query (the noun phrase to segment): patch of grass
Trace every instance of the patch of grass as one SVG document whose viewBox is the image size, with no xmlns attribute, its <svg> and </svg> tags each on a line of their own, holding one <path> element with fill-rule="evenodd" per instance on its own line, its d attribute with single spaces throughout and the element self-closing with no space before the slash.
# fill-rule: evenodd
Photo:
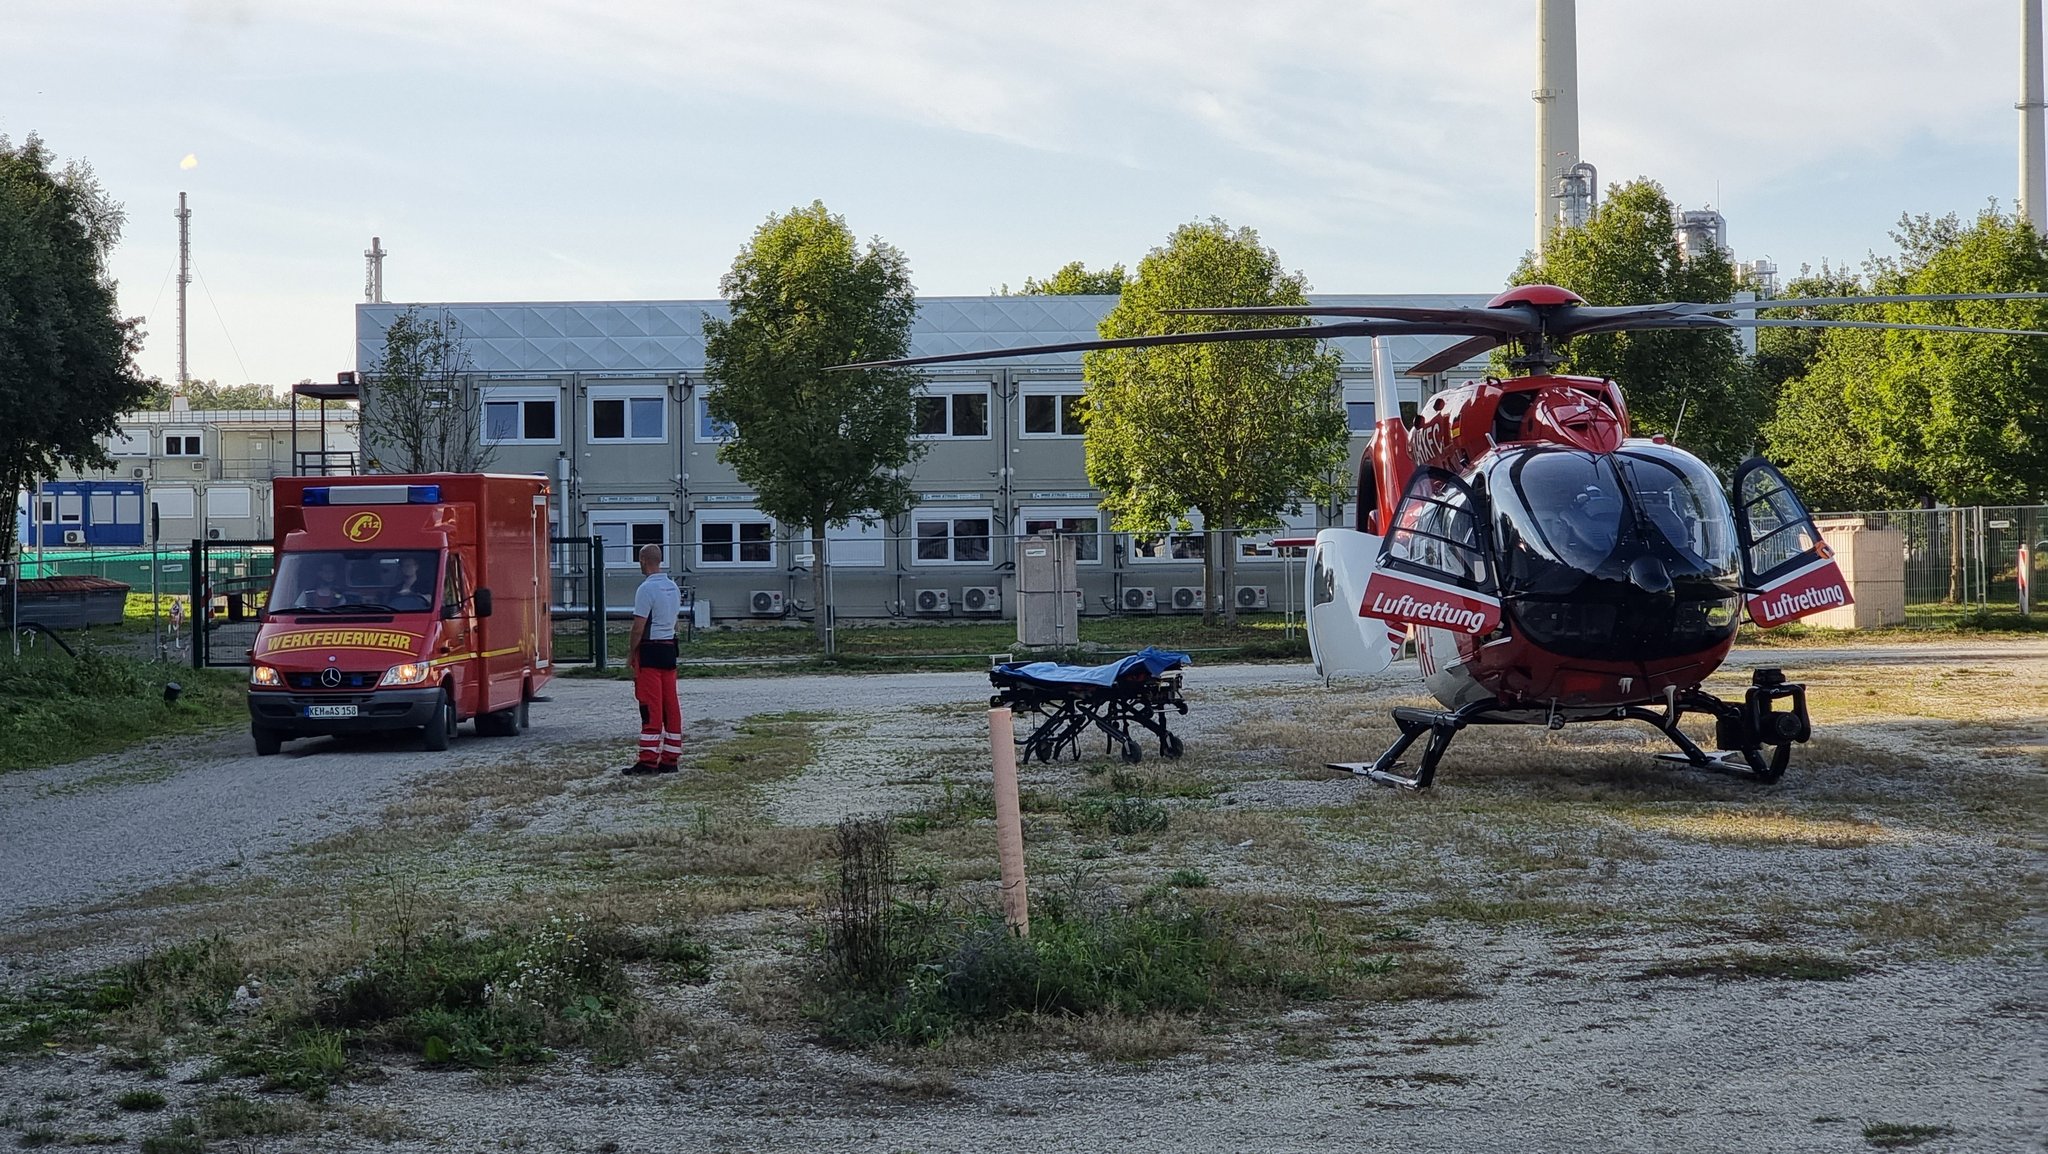
<svg viewBox="0 0 2048 1154">
<path fill-rule="evenodd" d="M 1927 878 L 1915 887 L 1911 896 L 1892 899 L 1874 899 L 1846 914 L 1845 923 L 1869 943 L 1905 946 L 1951 957 L 1975 956 L 1987 952 L 2006 940 L 2006 927 L 2027 912 L 2027 895 L 2040 885 L 2040 875 L 2026 872 L 1996 886 L 1971 884 L 1957 887 L 1946 878 Z"/>
<path fill-rule="evenodd" d="M 121 1093 L 115 1099 L 115 1105 L 121 1110 L 131 1112 L 151 1112 L 163 1109 L 166 1104 L 165 1096 L 158 1091 L 146 1089 L 136 1089 Z"/>
<path fill-rule="evenodd" d="M 1167 885 L 1184 889 L 1203 889 L 1209 887 L 1211 883 L 1209 876 L 1199 869 L 1184 867 L 1173 870 L 1166 878 Z"/>
<path fill-rule="evenodd" d="M 1834 848 L 1853 848 L 1905 840 L 1901 834 L 1873 820 L 1837 819 L 1799 816 L 1782 811 L 1731 808 L 1679 815 L 1637 812 L 1620 815 L 1637 828 L 1697 841 L 1752 847 L 1800 845 Z"/>
<path fill-rule="evenodd" d="M 228 670 L 197 670 L 115 656 L 86 645 L 75 658 L 53 648 L 25 652 L 18 657 L 0 651 L 0 698 L 9 704 L 0 714 L 0 766 L 6 770 L 36 768 L 118 749 L 140 739 L 247 723 L 244 675 Z M 178 682 L 182 694 L 175 705 L 164 702 L 165 682 Z"/>
<path fill-rule="evenodd" d="M 672 787 L 674 797 L 680 802 L 713 805 L 747 805 L 756 787 L 797 776 L 816 758 L 818 741 L 815 726 L 828 715 L 794 712 L 751 716 L 738 724 L 732 738 L 693 752 L 685 771 Z"/>
<path fill-rule="evenodd" d="M 984 783 L 957 784 L 948 776 L 940 779 L 941 793 L 926 800 L 924 804 L 899 816 L 898 825 L 903 832 L 914 835 L 937 829 L 954 828 L 980 820 L 994 819 L 995 809 L 992 787 Z"/>
<path fill-rule="evenodd" d="M 1789 950 L 1764 953 L 1735 952 L 1687 960 L 1654 963 L 1632 976 L 1629 980 L 1653 980 L 1659 978 L 1733 980 L 1843 981 L 1867 972 L 1867 967 L 1841 959 L 1806 951 Z"/>
<path fill-rule="evenodd" d="M 46 1125 L 40 1125 L 21 1132 L 16 1143 L 22 1148 L 38 1148 L 56 1145 L 63 1140 L 62 1132 Z"/>
<path fill-rule="evenodd" d="M 243 971 L 239 954 L 222 939 L 214 938 L 174 946 L 132 962 L 11 996 L 0 996 L 0 1054 L 36 1050 L 52 1044 L 103 1040 L 138 1052 L 149 1050 L 165 1034 L 191 1025 L 218 1022 Z"/>
<path fill-rule="evenodd" d="M 1901 1148 L 1915 1146 L 1953 1132 L 1949 1127 L 1936 1125 L 1921 1125 L 1882 1122 L 1866 1125 L 1861 1133 L 1869 1145 L 1880 1148 Z"/>
<path fill-rule="evenodd" d="M 1170 811 L 1160 803 L 1143 797 L 1111 796 L 1089 793 L 1074 798 L 1069 806 L 1068 812 L 1075 829 L 1088 830 L 1106 829 L 1117 836 L 1162 832 L 1167 829 L 1171 821 Z"/>
</svg>

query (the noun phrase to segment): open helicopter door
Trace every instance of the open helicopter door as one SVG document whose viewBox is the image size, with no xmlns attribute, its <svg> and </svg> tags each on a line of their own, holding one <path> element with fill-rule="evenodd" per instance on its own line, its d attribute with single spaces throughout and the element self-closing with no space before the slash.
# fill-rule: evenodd
<svg viewBox="0 0 2048 1154">
<path fill-rule="evenodd" d="M 1491 632 L 1500 622 L 1501 607 L 1482 501 L 1455 473 L 1427 466 L 1415 471 L 1389 521 L 1389 530 L 1360 597 L 1358 615 L 1388 622 L 1480 635 Z"/>
<path fill-rule="evenodd" d="M 1822 611 L 1848 605 L 1853 602 L 1845 579 L 1810 515 L 1779 471 L 1762 458 L 1752 458 L 1734 473 L 1735 520 L 1742 565 L 1742 585 L 1751 619 L 1761 627 L 1770 628 Z"/>
<path fill-rule="evenodd" d="M 1381 548 L 1381 537 L 1352 529 L 1330 528 L 1319 531 L 1312 542 L 1291 542 L 1311 546 L 1305 580 L 1306 621 L 1313 662 L 1318 674 L 1325 677 L 1379 673 L 1390 666 L 1401 645 L 1402 634 L 1383 621 L 1359 616 L 1357 609 Z"/>
</svg>

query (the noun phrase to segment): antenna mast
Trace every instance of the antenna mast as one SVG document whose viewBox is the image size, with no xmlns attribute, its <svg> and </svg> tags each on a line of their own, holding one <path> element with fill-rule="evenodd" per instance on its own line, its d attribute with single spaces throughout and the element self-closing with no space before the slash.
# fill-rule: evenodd
<svg viewBox="0 0 2048 1154">
<path fill-rule="evenodd" d="M 187 288 L 191 279 L 189 269 L 189 222 L 191 214 L 186 201 L 187 193 L 180 191 L 179 206 L 176 215 L 179 227 L 178 357 L 178 392 L 182 394 L 189 380 L 187 354 Z"/>
<path fill-rule="evenodd" d="M 371 247 L 364 252 L 366 263 L 365 298 L 368 303 L 382 303 L 384 299 L 382 284 L 382 266 L 384 257 L 388 255 L 388 251 L 381 248 L 380 237 L 373 236 Z"/>
</svg>

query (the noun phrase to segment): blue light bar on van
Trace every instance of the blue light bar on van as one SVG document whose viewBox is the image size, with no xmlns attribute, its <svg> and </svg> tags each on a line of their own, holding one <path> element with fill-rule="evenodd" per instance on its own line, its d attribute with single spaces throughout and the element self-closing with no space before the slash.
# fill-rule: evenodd
<svg viewBox="0 0 2048 1154">
<path fill-rule="evenodd" d="M 438 504 L 441 500 L 441 490 L 438 484 L 408 486 L 400 485 L 329 486 L 309 487 L 303 491 L 303 504 L 307 506 L 425 504 Z"/>
</svg>

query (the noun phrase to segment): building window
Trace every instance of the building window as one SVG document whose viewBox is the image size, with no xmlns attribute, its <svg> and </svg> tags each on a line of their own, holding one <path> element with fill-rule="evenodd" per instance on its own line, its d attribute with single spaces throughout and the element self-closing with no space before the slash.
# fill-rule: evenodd
<svg viewBox="0 0 2048 1154">
<path fill-rule="evenodd" d="M 82 495 L 78 493 L 59 493 L 57 500 L 57 523 L 67 525 L 82 524 L 84 506 Z"/>
<path fill-rule="evenodd" d="M 766 567 L 774 565 L 774 522 L 758 513 L 707 514 L 701 510 L 698 515 L 698 562 L 700 566 Z"/>
<path fill-rule="evenodd" d="M 1048 535 L 1056 532 L 1074 540 L 1076 544 L 1075 556 L 1078 563 L 1095 563 L 1101 560 L 1100 510 L 1064 509 L 1026 509 L 1022 512 L 1022 531 L 1025 536 Z"/>
<path fill-rule="evenodd" d="M 1080 437 L 1083 432 L 1080 421 L 1080 407 L 1084 394 L 1078 382 L 1055 385 L 1026 385 L 1022 391 L 1022 435 L 1028 437 Z"/>
<path fill-rule="evenodd" d="M 638 568 L 638 550 L 649 543 L 663 548 L 666 561 L 668 516 L 665 510 L 616 511 L 606 516 L 593 516 L 590 521 L 592 535 L 600 540 L 604 566 L 608 569 Z"/>
<path fill-rule="evenodd" d="M 942 386 L 934 386 L 916 399 L 915 418 L 915 432 L 922 437 L 985 439 L 989 436 L 989 389 L 984 383 L 967 388 L 947 389 Z"/>
<path fill-rule="evenodd" d="M 731 423 L 714 420 L 710 415 L 707 394 L 699 393 L 696 399 L 697 419 L 697 441 L 707 443 L 731 441 L 737 432 Z"/>
<path fill-rule="evenodd" d="M 1348 428 L 1352 435 L 1369 435 L 1374 429 L 1374 403 L 1367 401 L 1346 400 L 1345 405 Z"/>
<path fill-rule="evenodd" d="M 987 564 L 991 559 L 991 515 L 986 510 L 922 510 L 913 516 L 914 557 L 917 564 Z"/>
<path fill-rule="evenodd" d="M 149 492 L 151 502 L 155 507 L 160 519 L 189 519 L 194 516 L 195 504 L 193 488 L 181 487 L 154 487 Z"/>
<path fill-rule="evenodd" d="M 592 386 L 589 391 L 589 440 L 626 443 L 661 443 L 667 440 L 666 418 L 667 392 L 660 387 Z"/>
<path fill-rule="evenodd" d="M 886 563 L 887 525 L 878 519 L 864 521 L 857 517 L 844 526 L 828 527 L 826 543 L 830 565 L 836 568 L 880 568 Z"/>
<path fill-rule="evenodd" d="M 110 455 L 118 457 L 146 457 L 150 455 L 149 439 L 147 432 L 137 433 L 118 429 L 109 439 L 108 446 Z"/>
<path fill-rule="evenodd" d="M 165 433 L 163 440 L 163 456 L 181 456 L 194 457 L 203 455 L 201 451 L 201 438 L 199 434 L 176 433 Z"/>
<path fill-rule="evenodd" d="M 484 423 L 482 440 L 488 444 L 556 444 L 560 442 L 558 416 L 559 392 L 555 389 L 487 387 L 482 390 Z"/>
<path fill-rule="evenodd" d="M 1248 530 L 1240 533 L 1237 538 L 1238 555 L 1242 559 L 1265 559 L 1277 557 L 1279 552 L 1272 543 L 1275 539 L 1292 538 L 1314 538 L 1321 527 L 1321 510 L 1312 502 L 1303 497 L 1298 512 L 1290 513 L 1283 509 L 1281 513 L 1282 527 L 1262 530 Z"/>
<path fill-rule="evenodd" d="M 1175 562 L 1202 561 L 1206 553 L 1206 535 L 1197 528 L 1193 531 L 1161 534 L 1133 534 L 1131 538 L 1130 559 L 1134 562 Z"/>
</svg>

